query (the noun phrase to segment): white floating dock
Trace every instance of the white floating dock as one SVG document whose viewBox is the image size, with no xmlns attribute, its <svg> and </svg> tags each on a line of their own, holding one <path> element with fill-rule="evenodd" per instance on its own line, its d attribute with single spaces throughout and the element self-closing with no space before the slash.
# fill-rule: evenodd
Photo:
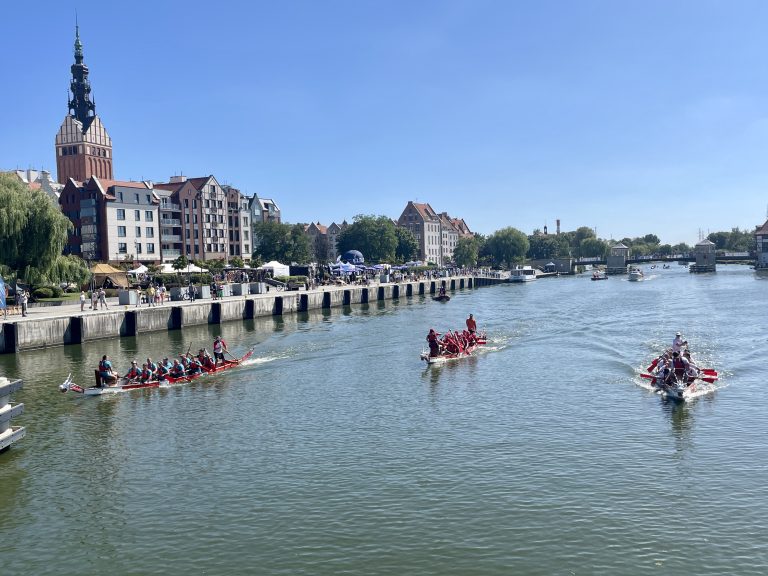
<svg viewBox="0 0 768 576">
<path fill-rule="evenodd" d="M 14 443 L 21 439 L 25 436 L 25 428 L 20 426 L 15 426 L 11 425 L 11 419 L 23 414 L 24 404 L 12 404 L 9 397 L 23 387 L 23 380 L 10 381 L 6 378 L 0 376 L 0 452 L 5 451 Z"/>
</svg>

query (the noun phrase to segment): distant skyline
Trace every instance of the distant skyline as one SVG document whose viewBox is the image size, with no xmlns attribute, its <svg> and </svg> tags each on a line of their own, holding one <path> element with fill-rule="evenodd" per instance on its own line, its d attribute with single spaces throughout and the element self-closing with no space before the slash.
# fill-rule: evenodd
<svg viewBox="0 0 768 576">
<path fill-rule="evenodd" d="M 472 231 L 488 234 L 510 225 L 528 234 L 547 225 L 552 233 L 559 217 L 563 232 L 587 225 L 608 240 L 654 233 L 665 243 L 696 243 L 700 234 L 737 228 L 752 230 L 768 218 L 768 35 L 768 3 L 753 0 L 730 3 L 719 1 L 399 1 L 352 0 L 206 3 L 138 0 L 129 5 L 87 1 L 4 4 L 4 32 L 0 40 L 7 78 L 0 99 L 5 115 L 0 141 L 0 169 L 44 168 L 55 174 L 54 136 L 66 113 L 77 16 L 97 112 L 113 140 L 115 179 L 166 181 L 173 175 L 210 175 L 245 192 L 276 200 L 287 222 L 341 222 L 361 213 L 398 217 L 408 201 L 429 202 L 435 210 L 465 219 Z"/>
</svg>

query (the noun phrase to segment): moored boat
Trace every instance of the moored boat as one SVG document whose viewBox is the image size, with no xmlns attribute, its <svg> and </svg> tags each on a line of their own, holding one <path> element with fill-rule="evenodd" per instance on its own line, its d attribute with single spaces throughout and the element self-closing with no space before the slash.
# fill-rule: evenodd
<svg viewBox="0 0 768 576">
<path fill-rule="evenodd" d="M 523 266 L 519 265 L 510 271 L 510 276 L 508 280 L 510 282 L 527 282 L 535 280 L 537 278 L 535 269 L 528 265 Z"/>
<path fill-rule="evenodd" d="M 124 377 L 120 378 L 115 385 L 102 385 L 98 370 L 95 371 L 96 385 L 89 387 L 80 386 L 73 381 L 71 373 L 59 387 L 60 392 L 72 391 L 89 396 L 112 394 L 141 389 L 167 387 L 175 385 L 188 383 L 201 376 L 220 372 L 238 366 L 253 355 L 254 349 L 250 348 L 242 357 L 231 360 L 227 360 L 213 368 L 202 367 L 202 371 L 178 377 L 166 376 L 161 379 L 153 379 L 145 381 L 128 379 Z"/>
</svg>

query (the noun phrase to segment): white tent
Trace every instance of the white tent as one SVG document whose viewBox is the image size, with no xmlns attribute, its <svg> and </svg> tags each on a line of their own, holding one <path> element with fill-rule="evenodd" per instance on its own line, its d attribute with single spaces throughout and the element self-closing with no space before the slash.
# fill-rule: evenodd
<svg viewBox="0 0 768 576">
<path fill-rule="evenodd" d="M 164 274 L 175 273 L 177 272 L 182 273 L 193 273 L 208 272 L 208 270 L 197 266 L 191 263 L 187 266 L 177 271 L 173 267 L 171 263 L 162 264 L 160 272 Z"/>
<path fill-rule="evenodd" d="M 258 270 L 271 271 L 273 277 L 290 276 L 290 268 L 288 265 L 282 264 L 276 261 L 271 261 L 257 268 Z"/>
<path fill-rule="evenodd" d="M 130 270 L 126 273 L 133 275 L 145 274 L 148 270 L 148 269 L 145 265 L 141 264 L 141 265 L 136 268 L 137 269 Z"/>
</svg>

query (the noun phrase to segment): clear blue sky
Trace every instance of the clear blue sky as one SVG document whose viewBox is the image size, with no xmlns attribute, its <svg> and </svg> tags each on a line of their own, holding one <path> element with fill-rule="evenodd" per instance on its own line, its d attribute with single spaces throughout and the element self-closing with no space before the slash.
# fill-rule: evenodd
<svg viewBox="0 0 768 576">
<path fill-rule="evenodd" d="M 509 225 L 528 233 L 561 219 L 563 231 L 589 225 L 604 239 L 655 233 L 665 242 L 697 242 L 699 232 L 752 228 L 766 220 L 768 190 L 768 1 L 660 0 L 463 1 L 389 0 L 212 2 L 145 0 L 119 3 L 66 0 L 31 3 L 3 2 L 0 44 L 5 82 L 0 95 L 4 118 L 0 132 L 0 168 L 45 167 L 55 172 L 54 136 L 66 113 L 76 9 L 98 112 L 113 140 L 115 178 L 165 180 L 173 174 L 214 175 L 221 181 L 275 200 L 289 222 L 350 220 L 359 213 L 398 217 L 408 200 L 417 200 L 466 220 L 472 230 L 487 234 Z"/>
</svg>

